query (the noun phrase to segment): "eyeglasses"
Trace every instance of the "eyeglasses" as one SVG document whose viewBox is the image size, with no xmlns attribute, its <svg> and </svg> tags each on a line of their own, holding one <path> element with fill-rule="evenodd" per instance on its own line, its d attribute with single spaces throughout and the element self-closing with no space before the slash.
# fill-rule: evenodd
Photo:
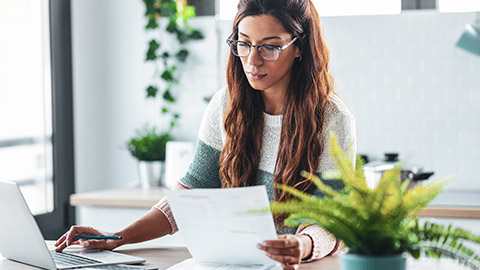
<svg viewBox="0 0 480 270">
<path fill-rule="evenodd" d="M 242 58 L 249 56 L 251 52 L 251 48 L 256 47 L 260 55 L 264 60 L 270 61 L 274 61 L 278 60 L 281 52 L 286 49 L 298 39 L 295 37 L 288 43 L 283 46 L 269 45 L 266 44 L 256 45 L 242 41 L 236 40 L 232 40 L 231 37 L 235 35 L 238 31 L 234 31 L 227 39 L 226 41 L 229 46 L 231 51 L 234 55 Z"/>
</svg>

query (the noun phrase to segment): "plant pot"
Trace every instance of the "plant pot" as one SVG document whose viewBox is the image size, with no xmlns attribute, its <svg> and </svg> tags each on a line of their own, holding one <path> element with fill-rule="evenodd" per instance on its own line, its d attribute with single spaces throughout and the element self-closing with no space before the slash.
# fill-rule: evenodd
<svg viewBox="0 0 480 270">
<path fill-rule="evenodd" d="M 140 184 L 142 188 L 147 189 L 154 187 L 163 186 L 164 180 L 163 182 L 164 176 L 164 167 L 165 161 L 138 161 L 138 169 Z"/>
<path fill-rule="evenodd" d="M 406 270 L 406 254 L 401 254 L 385 256 L 369 256 L 354 254 L 347 254 L 349 253 L 341 255 L 341 260 L 342 270 L 382 270 L 386 269 L 391 270 Z"/>
</svg>

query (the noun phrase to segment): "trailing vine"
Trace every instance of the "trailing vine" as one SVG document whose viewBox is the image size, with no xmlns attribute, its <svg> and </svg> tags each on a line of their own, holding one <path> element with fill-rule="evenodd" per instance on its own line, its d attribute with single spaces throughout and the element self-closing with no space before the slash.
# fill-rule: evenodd
<svg viewBox="0 0 480 270">
<path fill-rule="evenodd" d="M 155 98 L 159 96 L 164 100 L 161 110 L 162 115 L 170 116 L 170 130 L 174 127 L 180 115 L 170 106 L 176 102 L 176 97 L 173 91 L 174 86 L 179 84 L 180 69 L 189 57 L 189 51 L 186 45 L 191 41 L 204 39 L 204 37 L 201 31 L 188 25 L 188 19 L 195 17 L 195 8 L 187 4 L 187 0 L 143 0 L 146 7 L 145 17 L 149 20 L 144 28 L 148 31 L 157 31 L 159 35 L 149 41 L 145 61 L 154 63 L 156 67 L 153 76 L 153 82 L 146 87 L 146 94 L 147 98 Z M 178 44 L 175 46 L 169 45 L 170 48 L 176 48 L 168 50 L 162 43 L 161 36 L 165 32 L 170 35 L 174 36 Z"/>
</svg>

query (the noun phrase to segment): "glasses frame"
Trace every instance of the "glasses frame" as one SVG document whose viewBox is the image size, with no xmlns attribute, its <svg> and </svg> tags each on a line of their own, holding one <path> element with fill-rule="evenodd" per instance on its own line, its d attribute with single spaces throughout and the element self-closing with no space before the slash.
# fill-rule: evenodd
<svg viewBox="0 0 480 270">
<path fill-rule="evenodd" d="M 230 39 L 239 31 L 237 30 L 236 30 L 227 38 L 226 43 L 229 45 L 231 53 L 238 57 L 243 58 L 247 57 L 251 54 L 252 48 L 257 48 L 257 51 L 258 50 L 263 47 L 266 48 L 268 45 L 268 47 L 272 47 L 279 51 L 278 56 L 277 58 L 273 60 L 269 59 L 266 60 L 259 50 L 259 54 L 265 61 L 277 61 L 280 56 L 280 53 L 286 49 L 298 39 L 298 37 L 294 37 L 291 41 L 286 44 L 282 46 L 274 45 L 262 44 L 258 45 L 254 45 L 250 43 L 243 41 Z M 234 52 L 231 48 L 232 43 L 236 43 L 240 42 L 247 44 L 249 48 L 249 50 L 248 54 L 244 56 L 240 56 L 234 53 Z"/>
</svg>

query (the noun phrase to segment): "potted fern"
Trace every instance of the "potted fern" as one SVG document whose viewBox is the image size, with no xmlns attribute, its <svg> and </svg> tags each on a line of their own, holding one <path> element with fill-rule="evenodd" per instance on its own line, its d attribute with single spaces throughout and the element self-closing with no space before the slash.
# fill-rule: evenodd
<svg viewBox="0 0 480 270">
<path fill-rule="evenodd" d="M 127 143 L 127 147 L 130 152 L 138 161 L 138 173 L 141 187 L 147 189 L 153 186 L 161 185 L 163 180 L 165 159 L 166 155 L 166 146 L 167 142 L 173 140 L 169 132 L 161 133 L 157 133 L 154 127 L 145 126 L 143 129 L 136 131 L 136 136 L 130 139 Z"/>
<path fill-rule="evenodd" d="M 410 254 L 417 260 L 421 254 L 435 258 L 446 257 L 454 259 L 460 263 L 475 269 L 480 267 L 479 255 L 462 243 L 465 242 L 480 243 L 480 236 L 463 229 L 426 222 L 422 224 L 418 220 L 418 215 L 421 210 L 442 191 L 443 187 L 447 181 L 443 180 L 426 185 L 408 189 L 408 180 L 401 184 L 400 177 L 401 169 L 399 165 L 384 174 L 379 183 L 373 190 L 367 186 L 363 170 L 363 161 L 358 157 L 356 169 L 339 147 L 337 137 L 333 135 L 329 142 L 330 153 L 339 172 L 323 174 L 323 178 L 336 179 L 343 182 L 344 186 L 343 190 L 335 190 L 325 184 L 315 175 L 302 171 L 302 176 L 312 181 L 325 196 L 321 198 L 307 194 L 288 186 L 278 185 L 279 189 L 284 190 L 291 194 L 293 199 L 285 202 L 272 202 L 271 207 L 272 214 L 286 214 L 285 226 L 298 226 L 302 224 L 316 224 L 323 228 L 342 241 L 348 249 L 348 253 L 341 256 L 342 269 L 406 269 L 406 253 Z"/>
</svg>

